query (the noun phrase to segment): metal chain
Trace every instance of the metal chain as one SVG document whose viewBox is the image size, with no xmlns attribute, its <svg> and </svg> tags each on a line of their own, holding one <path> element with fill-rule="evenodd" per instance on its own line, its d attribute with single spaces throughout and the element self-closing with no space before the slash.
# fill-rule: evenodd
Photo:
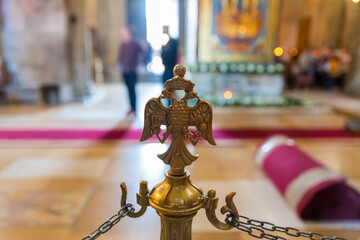
<svg viewBox="0 0 360 240">
<path fill-rule="evenodd" d="M 128 204 L 125 205 L 114 215 L 101 225 L 95 230 L 90 234 L 82 239 L 83 240 L 93 240 L 97 238 L 101 235 L 107 232 L 116 224 L 123 218 L 127 216 L 129 213 L 133 213 L 135 210 L 134 206 L 133 205 L 128 203 Z"/>
<path fill-rule="evenodd" d="M 271 234 L 267 233 L 266 231 L 276 232 L 280 232 L 290 236 L 299 238 L 300 237 L 307 238 L 313 240 L 347 240 L 343 238 L 337 237 L 330 238 L 318 233 L 314 232 L 303 232 L 295 228 L 287 227 L 281 227 L 269 222 L 255 220 L 244 216 L 239 216 L 238 220 L 232 213 L 228 213 L 226 216 L 225 222 L 242 231 L 247 232 L 250 236 L 261 239 L 278 240 L 289 240 L 289 239 Z"/>
</svg>

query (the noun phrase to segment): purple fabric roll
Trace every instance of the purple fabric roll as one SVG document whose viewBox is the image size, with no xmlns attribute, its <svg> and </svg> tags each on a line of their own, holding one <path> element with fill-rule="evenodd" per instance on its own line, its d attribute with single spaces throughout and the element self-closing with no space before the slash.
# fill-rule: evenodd
<svg viewBox="0 0 360 240">
<path fill-rule="evenodd" d="M 261 166 L 272 182 L 294 210 L 304 219 L 311 220 L 351 220 L 360 219 L 360 197 L 359 193 L 347 184 L 345 178 L 328 169 L 296 146 L 293 140 L 281 135 L 276 135 L 265 140 L 258 148 L 255 155 L 255 161 Z"/>
</svg>

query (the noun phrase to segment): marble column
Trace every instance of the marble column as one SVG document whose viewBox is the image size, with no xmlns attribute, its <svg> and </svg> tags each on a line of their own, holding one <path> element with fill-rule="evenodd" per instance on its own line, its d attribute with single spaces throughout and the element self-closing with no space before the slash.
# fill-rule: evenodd
<svg viewBox="0 0 360 240">
<path fill-rule="evenodd" d="M 358 34 L 354 40 L 357 44 L 358 47 L 356 51 L 355 52 L 356 55 L 355 58 L 353 56 L 353 68 L 352 66 L 353 71 L 348 75 L 350 75 L 347 81 L 347 83 L 345 89 L 347 93 L 360 97 L 360 37 Z"/>
<path fill-rule="evenodd" d="M 342 36 L 342 40 L 341 47 L 348 49 L 349 53 L 351 54 L 352 60 L 349 73 L 346 80 L 346 88 L 345 88 L 348 92 L 356 94 L 357 91 L 360 96 L 360 91 L 359 87 L 356 87 L 358 83 L 360 85 L 359 73 L 358 73 L 360 62 L 360 53 L 358 52 L 360 49 L 360 29 L 358 25 L 360 20 L 360 4 L 357 4 L 351 1 L 346 1 L 346 10 L 345 25 L 344 30 Z"/>
<path fill-rule="evenodd" d="M 119 70 L 117 66 L 117 61 L 119 52 L 119 48 L 121 39 L 120 37 L 121 29 L 125 26 L 126 18 L 126 1 L 114 0 L 98 0 L 97 3 L 97 35 L 99 42 L 99 56 L 103 61 L 105 81 L 111 81 L 111 82 L 119 80 Z"/>
<path fill-rule="evenodd" d="M 91 37 L 90 29 L 87 23 L 85 0 L 67 0 L 66 3 L 68 23 L 68 60 L 70 77 L 74 91 L 74 97 L 79 100 L 83 100 L 87 97 L 91 95 L 93 81 L 92 80 L 92 60 Z"/>
<path fill-rule="evenodd" d="M 327 46 L 332 48 L 336 48 L 340 46 L 341 40 L 341 33 L 343 29 L 344 25 L 345 9 L 345 1 L 343 0 L 323 0 L 322 6 L 325 8 L 325 30 L 323 38 L 323 46 Z"/>
<path fill-rule="evenodd" d="M 187 7 L 187 0 L 183 0 L 178 2 L 179 6 L 179 29 L 178 48 L 178 52 L 180 56 L 184 56 L 185 54 L 185 40 L 186 22 L 186 14 L 185 10 Z"/>
<path fill-rule="evenodd" d="M 5 87 L 8 81 L 8 71 L 5 57 L 4 42 L 3 38 L 4 38 L 3 34 L 4 26 L 3 6 L 3 0 L 0 0 L 0 50 L 1 70 L 0 89 L 0 105 L 5 99 Z"/>
</svg>

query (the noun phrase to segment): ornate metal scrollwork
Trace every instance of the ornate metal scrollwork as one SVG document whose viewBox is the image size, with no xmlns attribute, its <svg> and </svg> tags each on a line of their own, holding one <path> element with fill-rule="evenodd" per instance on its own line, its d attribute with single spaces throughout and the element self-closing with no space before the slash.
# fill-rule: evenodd
<svg viewBox="0 0 360 240">
<path fill-rule="evenodd" d="M 148 182 L 146 181 L 141 181 L 140 184 L 139 193 L 137 193 L 137 202 L 141 207 L 141 209 L 137 212 L 129 213 L 128 216 L 133 218 L 137 218 L 141 216 L 146 212 L 147 208 L 149 205 L 149 198 L 148 194 L 149 194 L 148 186 Z M 121 181 L 120 186 L 122 193 L 120 204 L 121 206 L 122 207 L 126 205 L 127 193 L 127 188 L 125 183 Z"/>
<path fill-rule="evenodd" d="M 165 164 L 170 165 L 171 169 L 181 169 L 177 171 L 183 172 L 184 167 L 189 165 L 199 157 L 196 155 L 192 155 L 187 149 L 183 139 L 183 135 L 195 146 L 201 137 L 205 139 L 212 145 L 216 145 L 212 131 L 212 106 L 206 101 L 200 98 L 194 89 L 195 84 L 191 81 L 184 78 L 186 68 L 180 64 L 174 67 L 174 73 L 175 77 L 169 80 L 164 84 L 165 88 L 159 97 L 150 99 L 145 107 L 144 128 L 140 141 L 144 141 L 155 135 L 162 144 L 172 133 L 172 137 L 171 145 L 165 153 L 157 155 Z M 182 89 L 185 93 L 183 98 L 179 100 L 174 96 L 174 91 Z M 197 99 L 195 106 L 191 107 L 187 104 L 189 99 Z M 170 106 L 166 107 L 162 104 L 162 99 L 170 99 Z M 196 129 L 196 135 L 195 140 L 193 134 L 188 128 L 193 125 Z M 161 126 L 166 125 L 166 130 L 161 139 Z"/>
<path fill-rule="evenodd" d="M 233 226 L 227 223 L 221 222 L 217 217 L 215 211 L 217 209 L 218 205 L 218 198 L 216 198 L 216 191 L 212 189 L 210 190 L 209 190 L 205 199 L 205 203 L 204 206 L 208 220 L 212 223 L 212 225 L 219 229 L 224 230 L 228 230 L 233 228 Z M 239 215 L 235 205 L 233 201 L 233 198 L 236 193 L 232 192 L 228 194 L 227 195 L 225 199 L 226 205 L 222 207 L 220 211 L 223 215 L 227 213 L 232 213 L 235 217 L 239 218 Z"/>
</svg>

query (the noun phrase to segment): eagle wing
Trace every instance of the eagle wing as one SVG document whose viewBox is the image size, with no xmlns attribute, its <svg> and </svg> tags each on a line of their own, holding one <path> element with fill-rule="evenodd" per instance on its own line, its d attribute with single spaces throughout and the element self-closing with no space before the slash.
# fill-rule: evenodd
<svg viewBox="0 0 360 240">
<path fill-rule="evenodd" d="M 160 99 L 158 98 L 151 98 L 147 103 L 145 107 L 144 127 L 140 141 L 144 141 L 152 137 L 153 135 L 158 134 L 161 132 L 161 125 L 166 125 L 166 109 L 162 104 Z"/>
<path fill-rule="evenodd" d="M 207 101 L 200 99 L 199 100 L 195 106 L 191 108 L 190 117 L 190 122 L 189 126 L 195 126 L 198 137 L 202 137 L 207 140 L 209 144 L 214 145 L 216 145 L 216 143 L 213 136 L 212 125 L 213 111 L 212 107 Z"/>
</svg>

